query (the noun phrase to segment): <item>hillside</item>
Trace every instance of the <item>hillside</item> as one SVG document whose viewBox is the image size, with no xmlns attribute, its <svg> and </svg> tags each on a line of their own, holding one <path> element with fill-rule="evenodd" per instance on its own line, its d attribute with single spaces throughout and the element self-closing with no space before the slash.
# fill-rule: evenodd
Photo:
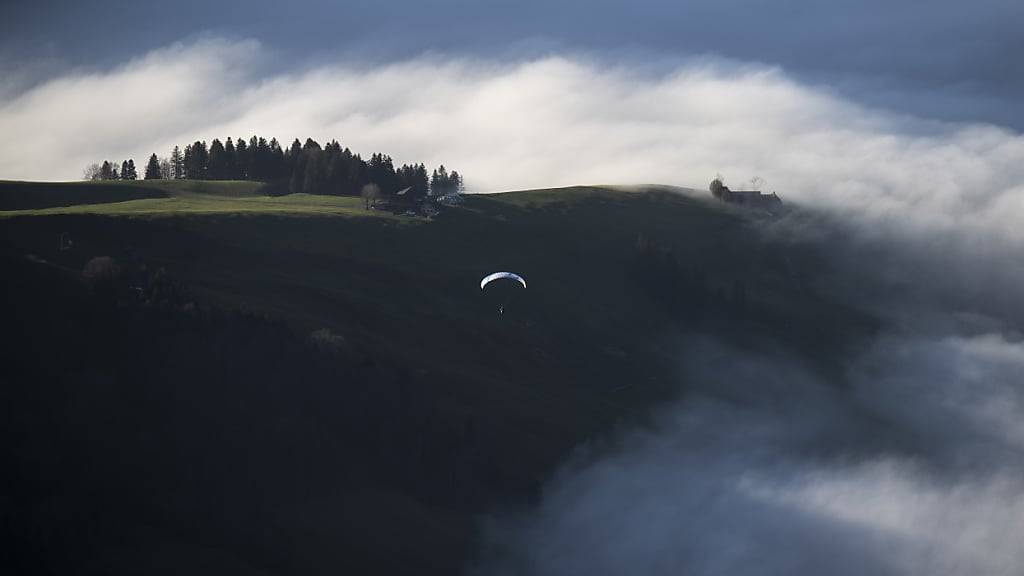
<svg viewBox="0 0 1024 576">
<path fill-rule="evenodd" d="M 232 572 L 328 572 L 367 566 L 408 573 L 456 573 L 475 553 L 476 520 L 495 509 L 532 501 L 545 480 L 573 449 L 622 425 L 641 425 L 652 405 L 687 392 L 678 374 L 674 352 L 681 336 L 705 333 L 732 341 L 739 349 L 766 340 L 816 359 L 815 370 L 836 371 L 837 359 L 873 331 L 874 320 L 815 287 L 829 273 L 820 247 L 780 242 L 760 232 L 761 215 L 738 211 L 664 187 L 632 189 L 579 187 L 477 196 L 429 221 L 364 211 L 358 199 L 300 195 L 271 198 L 242 183 L 162 183 L 158 186 L 0 183 L 4 258 L 15 282 L 8 284 L 3 337 L 18 361 L 8 366 L 8 398 L 25 409 L 5 424 L 11 439 L 4 451 L 21 466 L 7 493 L 25 494 L 25 514 L 34 518 L 65 486 L 60 479 L 36 488 L 31 478 L 73 467 L 81 487 L 101 483 L 94 468 L 76 460 L 96 451 L 115 469 L 137 459 L 155 463 L 166 477 L 125 479 L 128 503 L 96 487 L 98 502 L 119 501 L 94 550 L 96 565 L 129 525 L 134 547 L 156 557 L 188 558 Z M 516 270 L 530 282 L 499 318 L 494 301 L 476 283 L 494 270 Z M 112 256 L 120 272 L 105 292 L 80 280 L 89 260 Z M 27 561 L 75 535 L 47 533 L 25 545 Z M 39 441 L 51 446 L 52 460 L 27 464 Z M 80 510 L 84 529 L 97 510 Z"/>
<path fill-rule="evenodd" d="M 42 182 L 0 181 L 0 211 L 16 211 L 115 203 L 148 199 L 187 198 L 196 196 L 240 198 L 265 195 L 272 190 L 265 184 L 249 181 L 140 180 L 125 181 Z"/>
</svg>

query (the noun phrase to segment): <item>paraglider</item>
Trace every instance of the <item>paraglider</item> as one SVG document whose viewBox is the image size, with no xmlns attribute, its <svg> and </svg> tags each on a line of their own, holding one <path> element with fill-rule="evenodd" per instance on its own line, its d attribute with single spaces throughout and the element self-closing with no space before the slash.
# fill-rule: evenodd
<svg viewBox="0 0 1024 576">
<path fill-rule="evenodd" d="M 517 280 L 525 288 L 527 287 L 526 280 L 517 274 L 509 272 L 495 272 L 483 278 L 480 284 L 481 289 L 484 289 L 486 285 L 495 280 L 507 278 Z"/>
<path fill-rule="evenodd" d="M 513 294 L 507 290 L 514 289 L 518 292 L 518 286 L 511 282 L 516 282 L 521 285 L 524 290 L 527 286 L 526 280 L 520 275 L 510 272 L 496 272 L 486 276 L 481 280 L 480 285 L 481 290 L 483 290 L 492 283 L 501 280 L 500 284 L 507 285 L 511 283 L 511 287 L 502 286 L 500 290 L 496 290 L 504 295 L 498 308 L 498 312 L 499 316 L 503 315 L 505 305 L 508 299 Z M 498 287 L 497 285 L 490 289 L 494 292 Z"/>
</svg>

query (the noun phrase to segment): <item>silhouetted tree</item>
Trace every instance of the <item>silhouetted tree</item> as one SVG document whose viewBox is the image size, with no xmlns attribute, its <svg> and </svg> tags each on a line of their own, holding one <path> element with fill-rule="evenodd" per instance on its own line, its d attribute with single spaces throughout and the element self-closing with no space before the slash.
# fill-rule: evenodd
<svg viewBox="0 0 1024 576">
<path fill-rule="evenodd" d="M 227 178 L 227 161 L 225 149 L 223 145 L 219 139 L 215 139 L 210 143 L 208 162 L 207 160 L 206 178 L 213 180 L 221 180 Z"/>
<path fill-rule="evenodd" d="M 224 145 L 224 149 L 225 179 L 235 180 L 242 179 L 238 168 L 236 149 L 231 137 L 228 137 Z"/>
<path fill-rule="evenodd" d="M 154 153 L 150 157 L 146 167 L 144 177 L 146 180 L 161 179 L 162 175 L 160 164 L 156 154 Z"/>
<path fill-rule="evenodd" d="M 236 170 L 240 179 L 246 179 L 250 178 L 249 167 L 249 161 L 250 163 L 248 146 L 244 138 L 238 138 L 236 148 Z"/>
<path fill-rule="evenodd" d="M 179 147 L 175 146 L 172 152 L 170 160 L 171 166 L 171 172 L 168 178 L 177 179 L 181 179 L 185 177 L 185 160 Z"/>
<path fill-rule="evenodd" d="M 457 172 L 448 173 L 444 166 L 439 167 L 432 181 L 424 164 L 407 164 L 396 170 L 392 157 L 382 153 L 374 153 L 368 162 L 333 139 L 323 146 L 309 137 L 303 144 L 298 138 L 285 150 L 275 138 L 269 140 L 254 134 L 249 140 L 227 138 L 223 144 L 219 139 L 212 140 L 209 147 L 201 140 L 172 151 L 169 167 L 159 165 L 162 177 L 198 179 L 243 179 L 284 184 L 288 191 L 316 194 L 359 195 L 366 184 L 376 184 L 384 196 L 404 188 L 412 188 L 409 198 L 418 198 L 432 193 L 443 194 L 461 189 L 461 178 Z"/>
<path fill-rule="evenodd" d="M 276 138 L 272 138 L 269 143 L 269 154 L 268 158 L 269 166 L 267 172 L 268 180 L 281 180 L 287 177 L 288 173 L 285 164 L 285 158 L 283 150 Z"/>
<path fill-rule="evenodd" d="M 449 174 L 445 167 L 442 165 L 434 171 L 431 178 L 430 187 L 430 193 L 434 196 L 442 196 L 460 191 L 462 187 L 462 179 L 457 171 L 453 171 Z"/>
<path fill-rule="evenodd" d="M 399 180 L 396 174 L 391 157 L 380 153 L 376 153 L 372 155 L 367 167 L 369 181 L 378 185 L 385 194 L 391 194 L 400 189 Z"/>
<path fill-rule="evenodd" d="M 209 155 L 207 145 L 205 141 L 196 141 L 191 145 L 186 147 L 185 158 L 186 178 L 191 179 L 203 179 L 206 177 Z"/>
</svg>

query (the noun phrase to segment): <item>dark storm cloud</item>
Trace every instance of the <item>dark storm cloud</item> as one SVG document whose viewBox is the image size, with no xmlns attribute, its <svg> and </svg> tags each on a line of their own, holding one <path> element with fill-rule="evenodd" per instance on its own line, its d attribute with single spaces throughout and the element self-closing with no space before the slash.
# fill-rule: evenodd
<svg viewBox="0 0 1024 576">
<path fill-rule="evenodd" d="M 1016 104 L 1024 95 L 1024 80 L 1014 69 L 1024 50 L 1019 24 L 1024 18 L 1024 4 L 1013 0 L 954 1 L 812 0 L 701 0 L 682 2 L 573 0 L 568 2 L 443 0 L 435 2 L 397 0 L 390 2 L 306 0 L 286 3 L 257 0 L 242 2 L 205 2 L 182 0 L 173 3 L 109 0 L 97 2 L 7 2 L 1 10 L 0 33 L 4 38 L 2 51 L 27 59 L 40 55 L 75 65 L 109 64 L 204 31 L 223 37 L 254 37 L 281 54 L 276 66 L 306 66 L 311 60 L 344 57 L 369 61 L 404 59 L 429 51 L 476 57 L 535 57 L 551 51 L 581 50 L 613 59 L 658 60 L 697 54 L 715 54 L 735 59 L 779 65 L 802 81 L 826 83 L 862 102 L 948 119 L 989 121 L 1018 129 L 1024 128 L 1024 117 Z"/>
</svg>

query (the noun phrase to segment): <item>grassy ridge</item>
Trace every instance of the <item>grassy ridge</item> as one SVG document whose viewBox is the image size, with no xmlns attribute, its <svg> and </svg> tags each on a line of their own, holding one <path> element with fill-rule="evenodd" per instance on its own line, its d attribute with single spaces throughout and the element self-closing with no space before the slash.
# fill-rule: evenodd
<svg viewBox="0 0 1024 576">
<path fill-rule="evenodd" d="M 138 180 L 134 181 L 37 182 L 0 181 L 0 211 L 15 211 L 114 203 L 144 199 L 159 199 L 198 195 L 235 198 L 250 197 L 268 194 L 273 190 L 264 183 L 244 181 Z"/>
</svg>

